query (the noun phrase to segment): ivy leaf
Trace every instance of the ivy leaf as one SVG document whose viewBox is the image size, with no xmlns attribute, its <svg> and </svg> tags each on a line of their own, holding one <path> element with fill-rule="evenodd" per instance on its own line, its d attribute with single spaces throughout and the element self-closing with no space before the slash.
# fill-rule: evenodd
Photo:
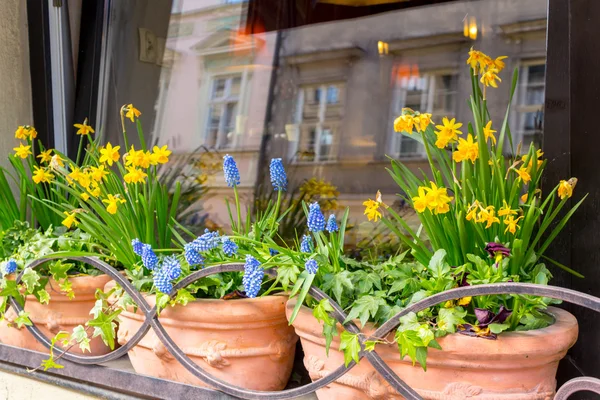
<svg viewBox="0 0 600 400">
<path fill-rule="evenodd" d="M 428 345 L 428 347 L 434 348 L 438 350 L 442 350 L 442 348 L 436 340 L 431 340 Z"/>
<path fill-rule="evenodd" d="M 95 303 L 93 308 L 90 310 L 89 314 L 93 315 L 94 319 L 99 317 L 98 316 L 102 313 L 103 307 L 103 301 L 102 299 L 98 299 Z"/>
<path fill-rule="evenodd" d="M 334 310 L 330 303 L 328 299 L 322 299 L 313 310 L 313 316 L 318 320 L 324 322 L 323 329 L 323 333 L 326 339 L 326 353 L 328 357 L 328 355 L 330 346 L 334 336 L 338 335 L 336 320 L 327 313 L 335 311 Z"/>
<path fill-rule="evenodd" d="M 382 289 L 381 282 L 381 278 L 378 273 L 374 272 L 364 273 L 358 281 L 358 287 L 359 293 L 365 294 L 371 292 L 374 286 L 375 287 L 380 290 Z"/>
<path fill-rule="evenodd" d="M 464 323 L 464 318 L 467 314 L 467 311 L 462 309 L 462 307 L 455 307 L 451 308 L 441 308 L 438 313 L 437 322 L 438 330 L 449 333 L 455 333 L 457 325 Z"/>
<path fill-rule="evenodd" d="M 39 275 L 34 269 L 30 268 L 26 268 L 23 274 L 22 279 L 22 280 L 26 286 L 28 294 L 29 293 L 33 293 L 33 290 L 38 283 L 40 279 Z"/>
<path fill-rule="evenodd" d="M 72 340 L 79 344 L 79 348 L 85 353 L 85 351 L 91 352 L 90 344 L 90 340 L 88 337 L 86 329 L 81 325 L 79 325 L 73 328 L 73 332 L 71 335 L 71 340 Z"/>
<path fill-rule="evenodd" d="M 499 334 L 510 327 L 510 325 L 508 324 L 492 323 L 488 325 L 488 326 L 491 332 L 495 334 Z"/>
<path fill-rule="evenodd" d="M 49 271 L 53 278 L 57 281 L 68 278 L 67 272 L 75 265 L 72 263 L 64 263 L 61 259 L 50 264 Z"/>
<path fill-rule="evenodd" d="M 445 278 L 450 271 L 450 267 L 447 262 L 443 261 L 446 256 L 446 251 L 443 249 L 438 249 L 434 254 L 430 260 L 428 267 L 432 274 L 435 279 Z"/>
<path fill-rule="evenodd" d="M 300 290 L 303 286 L 304 282 L 308 276 L 308 271 L 304 270 L 297 279 L 295 284 L 290 293 L 289 297 L 291 298 L 295 296 Z"/>
<path fill-rule="evenodd" d="M 428 346 L 429 343 L 433 340 L 434 340 L 434 333 L 427 324 L 423 324 L 417 329 L 417 334 L 421 340 L 424 346 Z"/>
<path fill-rule="evenodd" d="M 427 347 L 426 347 L 418 346 L 420 347 L 416 347 L 416 359 L 422 367 L 425 372 L 427 370 L 426 365 L 426 360 L 428 351 Z"/>
<path fill-rule="evenodd" d="M 350 291 L 354 291 L 354 287 L 351 279 L 350 278 L 350 272 L 346 270 L 336 274 L 327 274 L 324 278 L 324 283 L 323 288 L 326 292 L 330 292 L 334 294 L 335 299 L 339 304 L 343 306 L 343 294 L 345 288 Z"/>
<path fill-rule="evenodd" d="M 180 289 L 177 293 L 176 297 L 172 303 L 172 305 L 177 304 L 181 304 L 179 305 L 185 306 L 191 301 L 195 301 L 195 297 L 187 290 L 185 289 Z"/>
<path fill-rule="evenodd" d="M 44 289 L 41 289 L 36 292 L 37 294 L 37 296 L 36 296 L 41 304 L 49 304 L 50 298 L 50 296 L 48 292 Z"/>
<path fill-rule="evenodd" d="M 377 343 L 377 341 L 366 341 L 364 342 L 365 350 L 370 352 L 375 350 L 375 347 Z"/>
<path fill-rule="evenodd" d="M 19 290 L 18 286 L 16 282 L 12 280 L 4 280 L 5 287 L 0 292 L 0 296 L 7 298 L 9 296 L 13 297 L 23 308 L 24 304 L 24 297 Z"/>
<path fill-rule="evenodd" d="M 55 362 L 52 354 L 48 359 L 42 360 L 41 365 L 45 371 L 52 368 L 55 369 L 60 369 L 64 368 L 64 366 Z"/>
<path fill-rule="evenodd" d="M 285 291 L 287 291 L 290 284 L 296 282 L 297 278 L 300 273 L 300 269 L 296 265 L 292 264 L 285 264 L 280 266 L 277 270 L 277 278 L 281 283 Z"/>
<path fill-rule="evenodd" d="M 72 282 L 67 279 L 65 279 L 59 283 L 59 286 L 62 292 L 66 293 L 68 298 L 71 300 L 75 297 L 75 294 L 72 288 Z"/>
<path fill-rule="evenodd" d="M 101 313 L 95 318 L 87 323 L 88 325 L 94 327 L 94 332 L 93 337 L 101 336 L 102 340 L 109 346 L 111 350 L 114 349 L 115 341 L 115 331 L 117 326 L 114 321 L 122 310 L 117 310 L 108 315 Z"/>
<path fill-rule="evenodd" d="M 20 329 L 24 326 L 32 326 L 32 322 L 29 318 L 29 312 L 21 311 L 20 311 L 17 317 L 14 322 L 16 323 L 18 328 Z"/>
<path fill-rule="evenodd" d="M 330 324 L 325 323 L 323 327 L 323 333 L 326 339 L 326 354 L 328 357 L 330 346 L 332 341 L 335 336 L 338 336 L 338 332 L 337 325 L 334 321 L 334 323 Z"/>
<path fill-rule="evenodd" d="M 158 313 L 160 314 L 161 309 L 162 310 L 169 304 L 170 298 L 169 294 L 161 293 L 163 292 L 158 292 L 156 295 L 156 305 Z"/>
<path fill-rule="evenodd" d="M 367 295 L 360 298 L 354 302 L 352 307 L 347 317 L 344 322 L 344 324 L 356 318 L 360 320 L 362 326 L 365 326 L 369 319 L 371 317 L 375 318 L 380 307 L 385 305 L 385 300 L 381 299 L 383 298 Z"/>
<path fill-rule="evenodd" d="M 419 328 L 421 324 L 418 322 L 418 318 L 416 314 L 417 313 L 411 312 L 406 315 L 402 317 L 399 318 L 400 324 L 398 328 L 399 331 L 406 331 L 410 330 L 415 331 Z"/>
<path fill-rule="evenodd" d="M 340 337 L 341 341 L 340 344 L 340 348 L 344 353 L 344 361 L 346 368 L 352 361 L 359 362 L 359 353 L 361 349 L 359 340 L 358 335 L 351 333 L 347 331 L 342 332 Z"/>
<path fill-rule="evenodd" d="M 405 330 L 403 331 L 397 330 L 395 336 L 398 347 L 402 358 L 408 355 L 412 362 L 414 367 L 417 360 L 417 347 L 423 346 L 422 342 L 418 335 L 416 331 L 412 330 Z"/>
</svg>

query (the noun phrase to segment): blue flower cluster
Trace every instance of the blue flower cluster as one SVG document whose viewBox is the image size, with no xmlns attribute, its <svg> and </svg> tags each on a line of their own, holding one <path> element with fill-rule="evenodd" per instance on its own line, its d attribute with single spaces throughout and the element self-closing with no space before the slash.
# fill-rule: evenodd
<svg viewBox="0 0 600 400">
<path fill-rule="evenodd" d="M 143 264 L 147 269 L 152 270 L 155 268 L 158 263 L 158 258 L 149 244 L 143 244 L 143 248 L 141 257 L 142 259 Z"/>
<path fill-rule="evenodd" d="M 331 214 L 328 219 L 326 229 L 329 233 L 336 232 L 339 230 L 337 223 L 336 218 L 334 214 Z"/>
<path fill-rule="evenodd" d="M 271 257 L 275 256 L 276 255 L 280 253 L 277 250 L 270 248 L 269 251 Z"/>
<path fill-rule="evenodd" d="M 168 256 L 163 259 L 163 263 L 161 269 L 164 270 L 166 275 L 172 280 L 178 279 L 182 272 L 180 263 L 178 259 L 174 256 Z"/>
<path fill-rule="evenodd" d="M 12 259 L 9 259 L 5 266 L 5 273 L 7 274 L 11 274 L 16 272 L 17 268 L 17 264 L 15 260 L 11 258 Z"/>
<path fill-rule="evenodd" d="M 313 259 L 310 259 L 306 261 L 305 266 L 306 271 L 310 274 L 316 274 L 317 271 L 319 266 L 318 265 L 317 261 Z"/>
<path fill-rule="evenodd" d="M 222 249 L 225 254 L 230 257 L 237 253 L 238 249 L 238 245 L 234 242 L 228 237 L 226 236 L 221 237 L 222 243 Z"/>
<path fill-rule="evenodd" d="M 286 191 L 288 182 L 286 173 L 282 163 L 282 158 L 272 158 L 270 165 L 270 179 L 275 191 Z"/>
<path fill-rule="evenodd" d="M 187 262 L 190 266 L 201 265 L 204 263 L 204 259 L 191 243 L 187 243 L 184 247 L 184 256 Z"/>
<path fill-rule="evenodd" d="M 218 247 L 220 243 L 220 239 L 218 231 L 212 231 L 212 232 L 205 228 L 205 233 L 194 240 L 191 244 L 197 252 L 209 251 L 213 249 Z"/>
<path fill-rule="evenodd" d="M 142 256 L 144 245 L 138 238 L 134 239 L 133 239 L 131 243 L 134 253 L 138 255 L 138 256 Z"/>
<path fill-rule="evenodd" d="M 324 230 L 326 225 L 325 218 L 323 214 L 320 209 L 318 202 L 315 202 L 309 205 L 309 214 L 307 219 L 307 223 L 308 227 L 311 232 L 320 232 Z"/>
<path fill-rule="evenodd" d="M 243 283 L 246 294 L 249 298 L 255 298 L 259 293 L 264 275 L 264 271 L 261 266 L 260 262 L 250 255 L 247 255 L 245 264 L 244 269 Z"/>
<path fill-rule="evenodd" d="M 312 253 L 313 251 L 313 242 L 312 237 L 308 235 L 304 235 L 301 242 L 300 246 L 300 250 L 303 252 L 308 253 Z"/>
<path fill-rule="evenodd" d="M 240 176 L 238 168 L 236 163 L 232 156 L 227 154 L 223 158 L 223 163 L 224 177 L 226 182 L 229 187 L 233 187 L 240 184 Z"/>
<path fill-rule="evenodd" d="M 168 294 L 172 291 L 173 287 L 172 283 L 167 271 L 163 267 L 154 273 L 153 280 L 156 289 L 162 293 Z"/>
</svg>

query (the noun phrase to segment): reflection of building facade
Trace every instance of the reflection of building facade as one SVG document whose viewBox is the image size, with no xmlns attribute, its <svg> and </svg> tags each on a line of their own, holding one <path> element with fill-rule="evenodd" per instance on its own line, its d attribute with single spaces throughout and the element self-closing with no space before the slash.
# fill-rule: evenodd
<svg viewBox="0 0 600 400">
<path fill-rule="evenodd" d="M 436 122 L 441 122 L 442 116 L 455 117 L 466 124 L 471 116 L 466 101 L 471 90 L 470 78 L 465 62 L 471 45 L 493 56 L 508 55 L 506 68 L 501 74 L 503 85 L 493 91 L 488 102 L 495 125 L 498 129 L 505 113 L 513 68 L 520 68 L 520 80 L 514 101 L 516 106 L 510 121 L 511 130 L 516 141 L 529 142 L 540 139 L 544 85 L 544 67 L 547 0 L 480 0 L 474 1 L 454 2 L 387 13 L 356 20 L 348 20 L 299 28 L 284 33 L 273 113 L 274 140 L 270 150 L 273 156 L 285 156 L 296 165 L 298 179 L 316 175 L 330 180 L 338 186 L 345 204 L 355 204 L 379 190 L 390 195 L 399 191 L 384 169 L 388 164 L 386 155 L 405 160 L 415 169 L 424 165 L 424 154 L 420 144 L 393 132 L 392 123 L 403 107 L 432 113 Z M 463 34 L 463 22 L 466 15 L 475 17 L 479 31 L 478 40 L 473 40 Z M 379 55 L 378 41 L 387 42 L 387 54 Z"/>
<path fill-rule="evenodd" d="M 275 33 L 248 35 L 240 33 L 240 17 L 243 13 L 244 3 L 239 1 L 205 0 L 174 1 L 174 9 L 171 17 L 160 83 L 160 93 L 157 103 L 157 115 L 154 133 L 163 142 L 169 142 L 176 153 L 183 154 L 196 151 L 203 147 L 214 149 L 223 154 L 228 153 L 235 157 L 242 172 L 241 191 L 247 193 L 254 188 L 272 68 Z M 218 200 L 213 206 L 209 200 L 204 207 L 221 220 L 228 214 L 221 209 L 223 181 L 216 180 L 210 184 L 216 188 L 212 192 Z"/>
</svg>

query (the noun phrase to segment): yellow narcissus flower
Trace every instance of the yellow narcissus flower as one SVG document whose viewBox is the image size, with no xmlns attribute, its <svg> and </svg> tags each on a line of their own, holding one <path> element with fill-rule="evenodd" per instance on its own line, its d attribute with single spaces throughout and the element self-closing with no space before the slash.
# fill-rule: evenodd
<svg viewBox="0 0 600 400">
<path fill-rule="evenodd" d="M 159 164 L 163 164 L 167 163 L 172 152 L 168 150 L 167 145 L 165 145 L 161 147 L 155 146 L 153 147 L 152 160 L 152 164 L 154 165 Z"/>
<path fill-rule="evenodd" d="M 126 202 L 125 200 L 114 196 L 115 195 L 109 194 L 106 199 L 102 199 L 102 202 L 106 204 L 106 210 L 111 214 L 116 214 L 118 208 L 118 204 L 121 203 L 122 204 Z"/>
<path fill-rule="evenodd" d="M 126 183 L 141 183 L 145 182 L 145 178 L 147 177 L 147 174 L 143 171 L 142 170 L 132 166 L 130 167 L 126 167 L 128 171 L 128 173 L 123 176 L 124 179 Z"/>
<path fill-rule="evenodd" d="M 503 207 L 501 207 L 498 211 L 498 216 L 502 217 L 503 216 L 507 216 L 516 215 L 519 213 L 515 210 L 512 210 L 505 200 L 503 198 Z"/>
<path fill-rule="evenodd" d="M 500 223 L 500 219 L 495 216 L 495 210 L 493 206 L 488 206 L 480 211 L 477 222 L 483 223 L 487 223 L 486 224 L 485 228 L 488 229 L 492 226 L 493 223 Z"/>
<path fill-rule="evenodd" d="M 364 215 L 366 215 L 369 221 L 376 221 L 383 216 L 379 210 L 381 203 L 377 201 L 370 199 L 366 200 L 368 201 L 362 202 L 365 207 Z"/>
<path fill-rule="evenodd" d="M 402 132 L 404 131 L 410 134 L 414 133 L 413 132 L 414 121 L 413 116 L 409 114 L 404 114 L 406 115 L 402 115 L 395 119 L 394 124 L 394 130 L 397 132 Z"/>
<path fill-rule="evenodd" d="M 467 222 L 468 221 L 474 220 L 474 222 L 477 222 L 477 214 L 479 211 L 481 207 L 480 203 L 476 200 L 471 205 L 467 211 L 466 218 Z"/>
<path fill-rule="evenodd" d="M 508 231 L 513 234 L 515 234 L 516 230 L 520 227 L 517 224 L 520 219 L 524 218 L 525 217 L 521 216 L 515 219 L 514 216 L 510 215 L 505 218 L 504 217 L 503 223 L 508 226 L 507 227 L 504 233 L 508 232 Z"/>
<path fill-rule="evenodd" d="M 469 133 L 466 140 L 461 138 L 458 139 L 458 143 L 457 150 L 453 154 L 453 160 L 456 162 L 461 162 L 465 160 L 469 160 L 474 164 L 479 155 L 479 150 L 478 143 L 474 141 L 472 135 Z"/>
<path fill-rule="evenodd" d="M 120 146 L 115 146 L 113 147 L 111 143 L 107 143 L 105 148 L 100 149 L 101 158 L 98 160 L 102 163 L 106 163 L 110 166 L 112 166 L 114 162 L 118 162 L 120 157 L 119 152 Z"/>
<path fill-rule="evenodd" d="M 449 203 L 452 201 L 453 197 L 448 196 L 446 188 L 440 187 L 438 188 L 434 182 L 430 182 L 431 188 L 428 188 L 427 199 L 429 204 L 426 206 L 436 214 L 441 214 L 445 213 L 449 211 Z"/>
<path fill-rule="evenodd" d="M 32 179 L 36 184 L 45 183 L 49 183 L 54 179 L 54 175 L 49 172 L 45 169 L 44 168 L 40 168 L 36 166 L 32 175 Z"/>
<path fill-rule="evenodd" d="M 572 178 L 567 181 L 563 180 L 560 181 L 558 188 L 558 196 L 559 196 L 561 200 L 572 197 L 573 191 L 574 188 L 577 182 L 577 178 Z"/>
<path fill-rule="evenodd" d="M 88 201 L 90 197 L 87 193 L 83 192 L 85 193 L 81 193 L 80 196 L 84 201 Z"/>
<path fill-rule="evenodd" d="M 418 190 L 418 195 L 412 198 L 413 204 L 413 206 L 417 212 L 422 213 L 427 209 L 428 204 L 428 200 L 427 196 L 426 187 L 419 187 Z"/>
<path fill-rule="evenodd" d="M 482 74 L 480 81 L 483 84 L 487 87 L 491 86 L 492 87 L 496 88 L 498 87 L 496 81 L 501 82 L 501 80 L 496 73 L 500 72 L 495 68 L 490 68 L 489 70 Z"/>
<path fill-rule="evenodd" d="M 28 146 L 24 146 L 23 143 L 20 143 L 19 147 L 13 148 L 15 152 L 15 156 L 19 157 L 23 159 L 27 158 L 28 156 L 32 154 L 31 150 L 31 146 L 27 145 Z"/>
<path fill-rule="evenodd" d="M 18 126 L 17 130 L 15 132 L 15 138 L 19 139 L 20 140 L 26 140 L 28 137 L 28 126 Z"/>
<path fill-rule="evenodd" d="M 542 158 L 544 153 L 541 149 L 536 150 L 537 165 L 538 169 L 543 163 L 543 160 L 540 158 Z M 528 171 L 530 170 L 533 164 L 533 156 L 528 162 L 526 167 Z M 524 163 L 526 162 L 528 157 L 529 157 L 527 153 L 521 157 L 522 162 Z"/>
<path fill-rule="evenodd" d="M 59 167 L 64 167 L 64 160 L 57 154 L 55 154 L 52 158 L 50 162 L 50 166 L 52 169 L 56 169 Z"/>
<path fill-rule="evenodd" d="M 40 162 L 43 163 L 49 163 L 52 159 L 51 153 L 52 151 L 51 149 L 44 151 L 43 151 L 35 158 L 40 158 Z"/>
<path fill-rule="evenodd" d="M 518 179 L 522 180 L 525 183 L 523 184 L 527 184 L 531 181 L 531 177 L 526 167 L 521 167 L 523 168 L 517 169 L 513 168 L 518 175 Z"/>
<path fill-rule="evenodd" d="M 101 194 L 101 190 L 99 185 L 95 181 L 90 184 L 90 187 L 87 188 L 88 193 L 93 197 L 99 197 Z"/>
<path fill-rule="evenodd" d="M 108 174 L 108 171 L 106 170 L 104 165 L 101 165 L 97 167 L 91 167 L 91 170 L 90 175 L 93 180 L 97 182 L 101 182 Z"/>
<path fill-rule="evenodd" d="M 462 132 L 458 130 L 464 124 L 460 123 L 456 123 L 455 117 L 450 120 L 445 116 L 442 121 L 442 125 L 436 125 L 436 128 L 440 130 L 434 132 L 437 136 L 437 140 L 435 144 L 438 148 L 442 149 L 446 147 L 450 143 L 454 142 L 458 140 L 458 135 L 462 134 Z"/>
<path fill-rule="evenodd" d="M 496 133 L 496 130 L 492 130 L 492 121 L 490 120 L 486 125 L 483 130 L 486 144 L 489 138 L 491 140 L 494 146 L 497 142 L 494 133 Z"/>
<path fill-rule="evenodd" d="M 499 56 L 491 62 L 492 67 L 498 70 L 498 72 L 502 71 L 504 69 L 505 65 L 504 61 L 501 61 L 509 57 L 507 56 Z"/>
<path fill-rule="evenodd" d="M 471 296 L 467 296 L 459 299 L 457 304 L 460 306 L 466 306 L 470 304 L 472 300 L 472 298 Z"/>
<path fill-rule="evenodd" d="M 128 104 L 125 108 L 127 111 L 125 115 L 125 116 L 131 120 L 131 122 L 134 122 L 134 118 L 138 118 L 141 114 L 141 112 L 132 105 L 134 104 Z"/>
<path fill-rule="evenodd" d="M 413 121 L 415 128 L 418 132 L 424 132 L 431 123 L 431 114 L 429 113 L 422 113 L 418 114 L 413 117 Z"/>
<path fill-rule="evenodd" d="M 468 51 L 469 57 L 466 63 L 467 64 L 473 69 L 476 75 L 478 70 L 478 66 L 481 62 L 483 57 L 483 53 L 479 52 L 481 51 L 474 50 L 472 46 L 469 52 Z"/>
<path fill-rule="evenodd" d="M 76 134 L 81 135 L 88 135 L 91 133 L 95 133 L 94 129 L 91 126 L 87 125 L 88 119 L 87 121 L 87 117 L 82 124 L 74 124 L 74 127 L 78 128 Z"/>
<path fill-rule="evenodd" d="M 76 218 L 76 214 L 73 212 L 72 214 L 66 211 L 62 213 L 66 215 L 66 218 L 62 221 L 62 225 L 63 225 L 69 229 L 70 229 L 72 225 L 78 226 L 79 222 Z"/>
<path fill-rule="evenodd" d="M 71 172 L 67 175 L 69 182 L 74 181 L 79 182 L 80 180 L 84 175 L 80 168 L 72 164 L 70 166 Z"/>
</svg>

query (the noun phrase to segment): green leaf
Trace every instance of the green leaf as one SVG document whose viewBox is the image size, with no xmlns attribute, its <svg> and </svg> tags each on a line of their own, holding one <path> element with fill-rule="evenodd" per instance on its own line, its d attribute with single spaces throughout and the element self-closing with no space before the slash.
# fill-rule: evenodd
<svg viewBox="0 0 600 400">
<path fill-rule="evenodd" d="M 492 323 L 488 325 L 488 326 L 491 332 L 495 334 L 499 334 L 506 330 L 506 329 L 510 328 L 510 324 L 506 324 Z"/>
<path fill-rule="evenodd" d="M 27 292 L 32 294 L 35 287 L 38 283 L 40 279 L 39 275 L 34 269 L 30 268 L 26 268 L 23 274 L 22 279 L 27 288 Z"/>
<path fill-rule="evenodd" d="M 440 350 L 442 350 L 442 348 L 436 340 L 431 340 L 428 345 L 428 347 L 434 348 Z"/>
<path fill-rule="evenodd" d="M 307 276 L 302 284 L 302 288 L 298 297 L 297 302 L 290 318 L 289 324 L 291 325 L 295 319 L 309 291 L 313 281 L 317 274 L 307 274 Z"/>
<path fill-rule="evenodd" d="M 378 342 L 376 341 L 364 341 L 365 351 L 369 351 L 370 352 L 375 350 L 375 347 Z"/>
<path fill-rule="evenodd" d="M 361 349 L 358 335 L 347 332 L 349 331 L 345 331 L 341 333 L 340 340 L 340 348 L 344 353 L 344 361 L 346 368 L 352 361 L 359 362 L 359 353 Z"/>
<path fill-rule="evenodd" d="M 179 304 L 183 306 L 185 306 L 190 302 L 195 300 L 195 297 L 187 290 L 182 288 L 178 291 L 173 303 L 175 304 Z"/>
<path fill-rule="evenodd" d="M 18 328 L 20 329 L 24 326 L 32 326 L 32 322 L 29 318 L 29 312 L 21 311 L 20 311 L 17 317 L 14 322 L 15 322 Z"/>
<path fill-rule="evenodd" d="M 434 278 L 439 279 L 445 277 L 450 271 L 450 266 L 443 260 L 446 256 L 446 252 L 444 249 L 440 249 L 435 252 L 430 261 L 428 267 L 432 274 Z"/>
<path fill-rule="evenodd" d="M 337 324 L 335 320 L 331 323 L 332 324 L 324 323 L 323 328 L 323 333 L 326 339 L 326 354 L 328 357 L 330 346 L 332 341 L 335 336 L 338 336 L 338 333 Z"/>
<path fill-rule="evenodd" d="M 422 346 L 422 342 L 418 335 L 416 331 L 412 330 L 407 330 L 403 331 L 397 330 L 395 336 L 398 347 L 401 355 L 401 359 L 408 355 L 412 362 L 414 367 L 417 359 L 416 348 Z"/>
<path fill-rule="evenodd" d="M 358 279 L 358 289 L 359 293 L 364 294 L 371 293 L 373 286 L 380 290 L 382 289 L 381 282 L 381 278 L 379 274 L 374 272 L 367 273 L 361 274 L 360 279 Z M 364 272 L 363 270 L 359 272 Z"/>
<path fill-rule="evenodd" d="M 415 331 L 419 328 L 421 324 L 418 322 L 418 318 L 416 314 L 413 312 L 411 312 L 406 315 L 402 317 L 399 318 L 400 324 L 398 328 L 399 331 L 404 331 L 411 330 Z"/>
<path fill-rule="evenodd" d="M 420 347 L 416 347 L 416 359 L 422 367 L 425 372 L 427 370 L 426 365 L 426 361 L 428 349 L 427 350 L 427 347 L 418 346 Z"/>
<path fill-rule="evenodd" d="M 314 307 L 313 311 L 313 315 L 317 320 L 322 321 L 327 324 L 331 324 L 335 323 L 335 319 L 329 315 L 329 312 L 333 312 L 334 310 L 330 303 L 328 299 L 323 299 Z"/>
<path fill-rule="evenodd" d="M 424 346 L 428 346 L 431 341 L 434 340 L 434 333 L 427 324 L 422 324 L 417 330 L 417 334 L 421 340 Z"/>
<path fill-rule="evenodd" d="M 50 299 L 50 295 L 49 294 L 45 289 L 41 289 L 37 291 L 37 295 L 38 299 L 41 304 L 49 304 Z"/>
<path fill-rule="evenodd" d="M 170 298 L 169 294 L 161 293 L 163 292 L 158 292 L 156 295 L 156 305 L 158 313 L 162 310 L 169 304 Z"/>
<path fill-rule="evenodd" d="M 60 369 L 64 368 L 64 366 L 55 362 L 53 357 L 52 354 L 49 358 L 42 361 L 41 366 L 42 366 L 44 371 L 46 371 L 49 369 Z"/>
<path fill-rule="evenodd" d="M 464 318 L 467 314 L 467 311 L 462 309 L 462 307 L 455 307 L 453 308 L 443 308 L 439 309 L 437 320 L 437 325 L 439 330 L 450 333 L 455 333 L 457 325 L 464 323 Z"/>
<path fill-rule="evenodd" d="M 362 326 L 364 327 L 368 321 L 370 317 L 375 318 L 380 307 L 385 305 L 385 300 L 381 298 L 370 295 L 366 295 L 361 297 L 353 303 L 353 305 L 347 317 L 344 322 L 345 323 L 357 318 L 360 320 Z"/>
<path fill-rule="evenodd" d="M 327 292 L 332 292 L 336 300 L 339 304 L 343 306 L 343 295 L 346 288 L 349 291 L 353 291 L 354 287 L 348 269 L 336 274 L 327 274 L 324 278 L 324 282 L 323 289 Z"/>
<path fill-rule="evenodd" d="M 115 341 L 115 331 L 117 327 L 115 320 L 121 311 L 122 310 L 117 310 L 109 314 L 100 313 L 97 317 L 92 320 L 88 322 L 88 325 L 94 327 L 93 337 L 100 336 L 105 343 L 109 346 L 111 350 L 114 349 Z"/>
<path fill-rule="evenodd" d="M 300 273 L 300 270 L 297 265 L 293 264 L 282 264 L 277 270 L 277 278 L 282 285 L 285 291 L 287 291 L 290 284 L 296 282 L 297 278 Z"/>
<path fill-rule="evenodd" d="M 90 340 L 87 334 L 86 329 L 81 325 L 77 325 L 79 326 L 74 327 L 71 336 L 71 340 L 72 340 L 79 344 L 79 348 L 85 353 L 85 351 L 91 352 L 90 344 Z"/>
<path fill-rule="evenodd" d="M 53 278 L 57 281 L 59 281 L 63 279 L 67 279 L 67 272 L 75 265 L 72 263 L 63 263 L 63 260 L 59 260 L 54 262 L 50 263 L 49 271 Z"/>
<path fill-rule="evenodd" d="M 97 318 L 102 313 L 103 309 L 103 300 L 101 299 L 97 299 L 99 300 L 96 300 L 93 307 L 90 311 L 89 314 L 93 315 L 94 319 Z"/>
</svg>

